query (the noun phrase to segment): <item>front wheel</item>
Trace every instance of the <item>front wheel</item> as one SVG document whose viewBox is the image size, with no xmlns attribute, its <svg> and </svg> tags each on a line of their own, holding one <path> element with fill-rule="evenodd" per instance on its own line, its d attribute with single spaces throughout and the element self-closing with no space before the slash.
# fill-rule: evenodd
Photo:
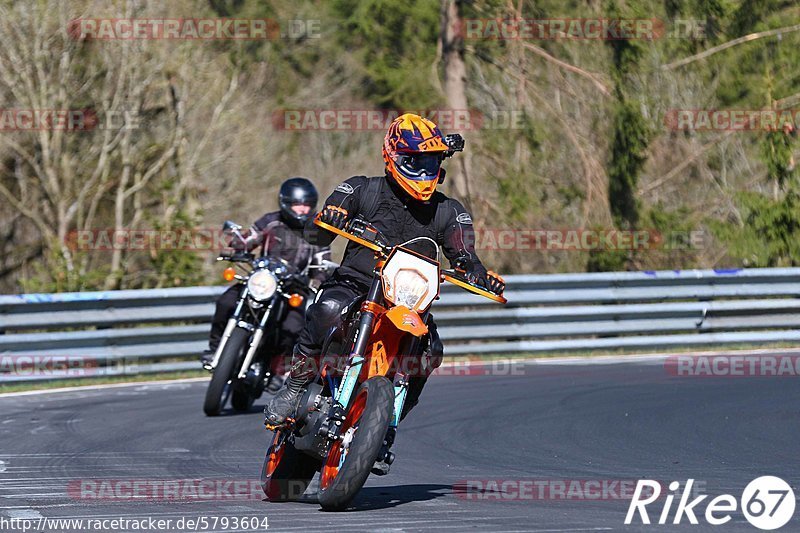
<svg viewBox="0 0 800 533">
<path fill-rule="evenodd" d="M 343 438 L 335 442 L 330 449 L 320 473 L 319 503 L 324 510 L 336 511 L 345 509 L 365 483 L 383 443 L 393 409 L 394 392 L 391 382 L 383 376 L 376 376 L 363 383 L 359 389 L 348 411 L 340 433 Z"/>
<path fill-rule="evenodd" d="M 230 391 L 229 382 L 234 376 L 241 352 L 249 338 L 249 331 L 236 327 L 224 347 L 217 365 L 213 372 L 206 394 L 203 408 L 206 416 L 215 416 L 219 415 Z"/>
<path fill-rule="evenodd" d="M 248 376 L 234 387 L 231 396 L 231 403 L 234 410 L 238 412 L 248 412 L 252 407 L 256 399 L 260 397 L 263 391 L 263 384 L 266 372 L 264 364 L 260 363 L 256 363 L 251 370 L 248 371 Z"/>
<path fill-rule="evenodd" d="M 231 398 L 231 404 L 234 410 L 238 412 L 248 412 L 252 407 L 256 398 L 255 393 L 248 388 L 242 387 L 232 391 Z"/>
</svg>

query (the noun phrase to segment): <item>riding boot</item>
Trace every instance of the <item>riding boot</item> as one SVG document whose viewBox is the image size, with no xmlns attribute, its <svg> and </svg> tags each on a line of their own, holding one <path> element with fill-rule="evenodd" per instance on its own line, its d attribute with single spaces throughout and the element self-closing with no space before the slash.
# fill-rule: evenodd
<svg viewBox="0 0 800 533">
<path fill-rule="evenodd" d="M 282 424 L 286 418 L 294 413 L 298 405 L 302 393 L 305 388 L 312 380 L 315 374 L 314 369 L 308 363 L 309 357 L 295 349 L 288 378 L 284 386 L 272 399 L 265 408 L 265 424 L 274 425 Z"/>
</svg>

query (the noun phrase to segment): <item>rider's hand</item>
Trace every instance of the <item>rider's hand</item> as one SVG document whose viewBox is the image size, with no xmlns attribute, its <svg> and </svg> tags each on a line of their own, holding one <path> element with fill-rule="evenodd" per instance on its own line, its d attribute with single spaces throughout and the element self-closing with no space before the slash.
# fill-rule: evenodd
<svg viewBox="0 0 800 533">
<path fill-rule="evenodd" d="M 348 212 L 344 208 L 332 205 L 326 205 L 323 209 L 320 214 L 319 220 L 337 228 L 338 229 L 343 229 L 347 221 Z"/>
<path fill-rule="evenodd" d="M 250 229 L 245 231 L 241 234 L 242 238 L 234 235 L 230 236 L 228 244 L 228 247 L 238 251 L 251 251 L 262 243 L 264 239 L 264 236 L 262 232 Z"/>
<path fill-rule="evenodd" d="M 500 295 L 503 293 L 505 287 L 505 283 L 502 277 L 498 274 L 492 271 L 488 271 L 483 275 L 472 273 L 467 275 L 468 280 L 477 285 L 495 294 Z"/>
<path fill-rule="evenodd" d="M 486 288 L 490 291 L 494 293 L 499 295 L 504 292 L 505 284 L 504 279 L 500 275 L 490 270 L 488 270 L 484 278 Z"/>
</svg>

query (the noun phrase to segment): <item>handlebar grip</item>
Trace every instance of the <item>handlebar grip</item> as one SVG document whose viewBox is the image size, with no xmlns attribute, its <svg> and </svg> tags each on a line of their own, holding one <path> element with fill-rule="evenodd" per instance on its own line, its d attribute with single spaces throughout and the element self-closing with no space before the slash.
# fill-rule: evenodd
<svg viewBox="0 0 800 533">
<path fill-rule="evenodd" d="M 353 241 L 377 252 L 386 254 L 385 247 L 382 243 L 372 242 L 358 236 L 347 230 L 343 230 L 327 224 L 318 217 L 314 219 L 314 224 L 337 235 L 339 235 L 349 240 Z"/>
<path fill-rule="evenodd" d="M 442 274 L 445 280 L 463 288 L 469 291 L 497 302 L 504 304 L 508 302 L 503 295 L 499 295 L 471 282 L 455 270 L 442 270 Z"/>
<path fill-rule="evenodd" d="M 223 260 L 233 262 L 251 262 L 255 256 L 247 252 L 243 253 L 231 254 L 220 254 L 218 257 L 219 260 Z"/>
</svg>

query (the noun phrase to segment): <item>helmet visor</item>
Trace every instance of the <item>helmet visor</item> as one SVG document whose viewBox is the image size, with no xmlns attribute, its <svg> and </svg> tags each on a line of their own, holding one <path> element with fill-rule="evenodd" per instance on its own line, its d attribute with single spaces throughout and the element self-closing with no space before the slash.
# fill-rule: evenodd
<svg viewBox="0 0 800 533">
<path fill-rule="evenodd" d="M 438 175 L 442 159 L 441 153 L 422 153 L 420 154 L 400 154 L 396 160 L 398 168 L 405 177 L 412 180 L 427 181 L 433 179 Z"/>
</svg>

